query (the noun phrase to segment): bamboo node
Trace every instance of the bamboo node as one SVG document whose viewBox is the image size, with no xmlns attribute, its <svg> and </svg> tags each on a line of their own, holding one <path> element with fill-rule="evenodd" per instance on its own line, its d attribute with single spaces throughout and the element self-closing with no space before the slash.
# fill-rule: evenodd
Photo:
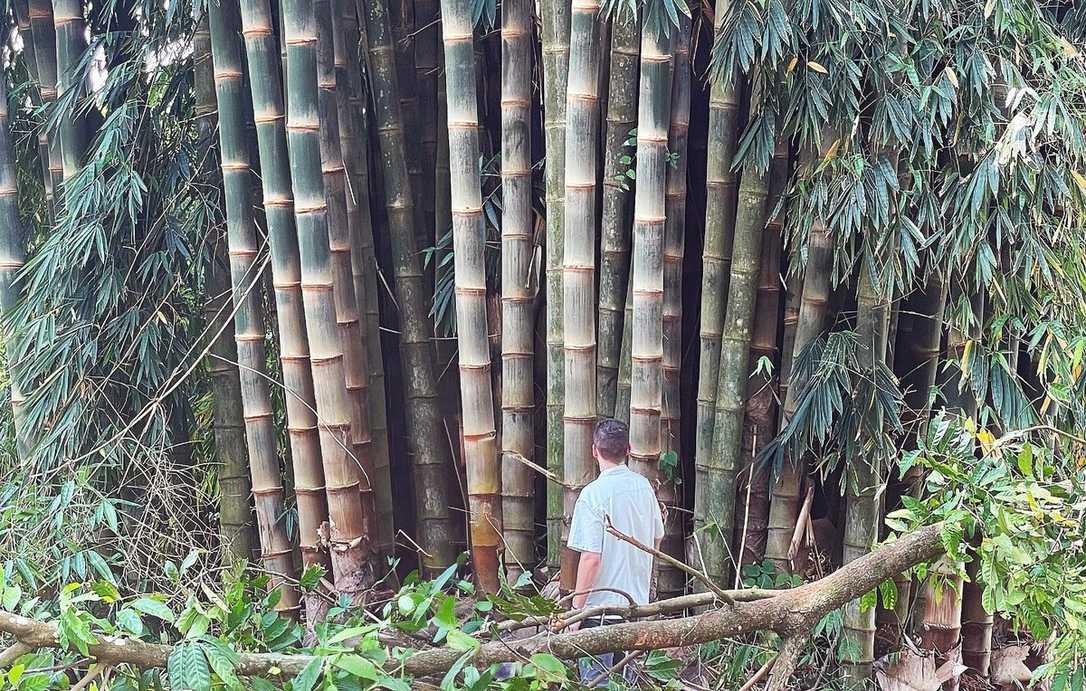
<svg viewBox="0 0 1086 691">
<path fill-rule="evenodd" d="M 259 489 L 255 487 L 252 488 L 252 493 L 257 496 L 270 496 L 282 494 L 283 490 L 283 486 L 279 485 L 266 488 Z"/>
</svg>

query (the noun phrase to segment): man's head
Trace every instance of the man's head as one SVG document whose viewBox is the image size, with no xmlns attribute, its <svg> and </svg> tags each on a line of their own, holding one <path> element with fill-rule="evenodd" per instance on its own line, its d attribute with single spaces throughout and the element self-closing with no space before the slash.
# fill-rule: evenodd
<svg viewBox="0 0 1086 691">
<path fill-rule="evenodd" d="M 600 421 L 596 426 L 593 437 L 593 455 L 598 461 L 613 464 L 621 464 L 625 462 L 629 449 L 629 430 L 627 424 L 615 419 L 607 418 Z"/>
</svg>

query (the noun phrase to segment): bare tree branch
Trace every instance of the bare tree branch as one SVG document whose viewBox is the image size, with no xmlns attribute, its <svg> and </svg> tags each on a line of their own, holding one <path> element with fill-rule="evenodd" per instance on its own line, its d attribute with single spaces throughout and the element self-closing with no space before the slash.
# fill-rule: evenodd
<svg viewBox="0 0 1086 691">
<path fill-rule="evenodd" d="M 485 667 L 502 662 L 515 662 L 541 651 L 566 659 L 617 651 L 657 650 L 703 643 L 759 630 L 774 630 L 787 642 L 771 675 L 770 684 L 786 674 L 787 652 L 795 647 L 797 655 L 811 627 L 827 613 L 877 587 L 879 583 L 919 563 L 928 562 L 942 553 L 941 523 L 919 529 L 852 562 L 819 581 L 805 584 L 772 597 L 687 617 L 595 627 L 556 635 L 546 632 L 516 641 L 498 640 L 482 644 L 474 655 L 473 666 Z M 97 642 L 88 646 L 90 655 L 104 665 L 130 664 L 142 668 L 164 668 L 174 647 L 111 636 L 100 636 Z M 239 653 L 236 671 L 241 676 L 292 677 L 301 672 L 314 656 L 302 654 Z M 36 621 L 0 610 L 0 630 L 33 649 L 60 647 L 57 624 Z M 412 652 L 401 661 L 390 662 L 388 672 L 422 678 L 447 671 L 463 654 L 447 647 Z M 785 681 L 777 681 L 776 689 L 786 689 Z"/>
</svg>

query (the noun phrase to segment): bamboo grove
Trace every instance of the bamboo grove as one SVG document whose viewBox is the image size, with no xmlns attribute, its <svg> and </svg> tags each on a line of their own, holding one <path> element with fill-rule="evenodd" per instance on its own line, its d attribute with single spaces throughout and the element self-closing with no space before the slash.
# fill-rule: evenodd
<svg viewBox="0 0 1086 691">
<path fill-rule="evenodd" d="M 115 569 L 146 585 L 163 559 L 201 546 L 209 563 L 251 560 L 269 575 L 280 614 L 316 623 L 327 615 L 327 591 L 359 606 L 413 568 L 435 576 L 465 552 L 479 592 L 574 582 L 577 554 L 563 547 L 579 491 L 595 477 L 591 432 L 602 416 L 629 421 L 631 467 L 651 480 L 668 511 L 662 550 L 725 589 L 743 586 L 745 569 L 771 567 L 781 579 L 811 579 L 864 556 L 921 500 L 931 476 L 902 461 L 952 417 L 973 433 L 969 454 L 1007 433 L 1050 444 L 1086 422 L 1082 357 L 1086 340 L 1086 11 L 1072 3 L 978 0 L 722 0 L 685 6 L 681 0 L 125 0 L 10 0 L 0 121 L 0 292 L 9 397 L 10 454 L 21 477 L 0 503 L 50 504 L 72 518 L 45 520 L 9 542 L 41 546 L 40 560 L 13 555 L 7 567 L 40 584 Z M 956 587 L 899 575 L 894 601 L 845 606 L 841 675 L 855 687 L 871 679 L 888 631 L 945 655 L 959 647 L 971 674 L 989 676 L 996 608 L 973 561 L 950 552 L 930 568 Z M 687 572 L 661 561 L 655 587 L 661 599 L 707 588 Z"/>
</svg>

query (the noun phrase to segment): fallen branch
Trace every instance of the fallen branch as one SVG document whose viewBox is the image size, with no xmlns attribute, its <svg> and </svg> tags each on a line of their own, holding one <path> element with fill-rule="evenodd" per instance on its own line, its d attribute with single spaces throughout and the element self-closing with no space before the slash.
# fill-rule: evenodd
<svg viewBox="0 0 1086 691">
<path fill-rule="evenodd" d="M 521 660 L 541 651 L 566 659 L 617 651 L 655 650 L 693 645 L 762 630 L 774 630 L 787 642 L 771 676 L 771 685 L 785 674 L 776 668 L 789 660 L 783 656 L 791 649 L 801 649 L 808 632 L 825 614 L 877 587 L 879 583 L 919 563 L 931 561 L 942 553 L 941 523 L 922 528 L 852 562 L 819 581 L 806 584 L 771 597 L 687 617 L 595 627 L 557 635 L 546 632 L 516 641 L 499 640 L 480 645 L 471 662 L 476 667 Z M 99 636 L 98 642 L 88 646 L 90 655 L 104 665 L 130 664 L 142 668 L 164 668 L 174 647 L 111 636 Z M 238 653 L 237 673 L 242 676 L 289 677 L 297 675 L 314 657 L 304 654 Z M 60 647 L 57 626 L 0 610 L 0 630 L 33 649 Z M 410 653 L 402 662 L 389 664 L 388 673 L 424 677 L 446 672 L 464 653 L 446 647 Z"/>
</svg>

